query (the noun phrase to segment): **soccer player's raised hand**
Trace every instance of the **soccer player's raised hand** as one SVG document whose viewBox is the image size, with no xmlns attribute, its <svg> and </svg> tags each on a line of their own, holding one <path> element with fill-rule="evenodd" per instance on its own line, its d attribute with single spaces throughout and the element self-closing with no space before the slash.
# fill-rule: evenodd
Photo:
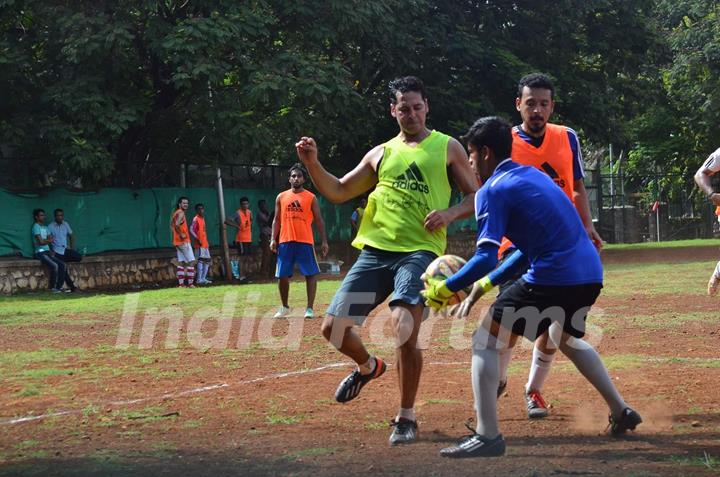
<svg viewBox="0 0 720 477">
<path fill-rule="evenodd" d="M 317 160 L 317 145 L 314 139 L 310 137 L 301 137 L 299 141 L 295 144 L 296 150 L 298 157 L 303 164 L 307 166 L 308 163 Z"/>
</svg>

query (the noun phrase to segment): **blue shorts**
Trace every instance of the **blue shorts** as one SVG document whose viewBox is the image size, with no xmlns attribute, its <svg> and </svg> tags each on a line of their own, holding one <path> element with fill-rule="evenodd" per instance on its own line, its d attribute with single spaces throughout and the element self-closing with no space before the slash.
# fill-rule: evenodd
<svg viewBox="0 0 720 477">
<path fill-rule="evenodd" d="M 299 265 L 300 271 L 303 276 L 310 276 L 318 274 L 320 270 L 317 261 L 313 245 L 307 243 L 293 242 L 285 242 L 278 245 L 277 263 L 276 268 L 275 277 L 278 278 L 292 277 L 295 263 Z"/>
<path fill-rule="evenodd" d="M 410 305 L 415 305 L 425 302 L 420 293 L 424 288 L 424 284 L 420 278 L 428 266 L 437 256 L 429 251 L 401 252 L 390 252 L 371 248 L 366 246 L 347 274 L 335 295 L 326 313 L 335 317 L 352 318 L 358 325 L 362 324 L 369 313 L 392 294 L 391 306 L 401 302 Z"/>
</svg>

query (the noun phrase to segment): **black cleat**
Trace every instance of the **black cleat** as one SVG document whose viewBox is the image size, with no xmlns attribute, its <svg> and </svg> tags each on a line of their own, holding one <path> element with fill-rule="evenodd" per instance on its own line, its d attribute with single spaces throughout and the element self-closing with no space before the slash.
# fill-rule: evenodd
<svg viewBox="0 0 720 477">
<path fill-rule="evenodd" d="M 390 445 L 408 444 L 416 440 L 418 433 L 418 427 L 416 421 L 409 420 L 401 417 L 391 422 L 391 425 L 394 429 L 389 439 Z"/>
<path fill-rule="evenodd" d="M 619 436 L 624 434 L 629 430 L 635 430 L 636 426 L 642 423 L 642 418 L 637 412 L 630 408 L 624 408 L 621 414 L 621 417 L 617 420 L 610 415 L 609 418 L 609 427 L 612 436 Z"/>
<path fill-rule="evenodd" d="M 363 375 L 357 369 L 350 373 L 339 385 L 336 391 L 335 396 L 336 401 L 342 403 L 348 402 L 358 396 L 361 390 L 366 384 L 372 380 L 380 377 L 387 370 L 387 365 L 380 358 L 376 358 L 376 367 L 374 372 L 368 375 Z"/>
<path fill-rule="evenodd" d="M 504 455 L 505 451 L 505 442 L 501 433 L 495 439 L 488 439 L 483 437 L 478 434 L 472 434 L 461 439 L 457 445 L 450 447 L 441 449 L 440 456 L 451 458 L 491 457 L 496 457 Z"/>
</svg>

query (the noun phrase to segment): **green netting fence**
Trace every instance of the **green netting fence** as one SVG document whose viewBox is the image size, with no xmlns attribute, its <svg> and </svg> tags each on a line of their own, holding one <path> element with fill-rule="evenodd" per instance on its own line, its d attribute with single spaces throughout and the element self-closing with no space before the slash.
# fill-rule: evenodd
<svg viewBox="0 0 720 477">
<path fill-rule="evenodd" d="M 53 209 L 60 208 L 64 210 L 66 220 L 72 227 L 76 241 L 76 248 L 80 251 L 89 254 L 118 250 L 133 250 L 171 247 L 170 218 L 179 197 L 186 196 L 190 198 L 189 218 L 194 215 L 194 204 L 201 203 L 205 204 L 207 230 L 211 246 L 219 245 L 219 216 L 217 193 L 214 188 L 160 188 L 140 189 L 108 188 L 93 192 L 75 192 L 61 189 L 35 194 L 19 194 L 0 189 L 0 198 L 7 215 L 5 227 L 0 228 L 0 256 L 17 255 L 32 257 L 33 251 L 30 231 L 33 221 L 32 212 L 36 207 L 46 210 L 48 223 L 53 220 Z M 350 240 L 351 230 L 349 221 L 353 208 L 354 200 L 338 206 L 318 197 L 329 240 L 334 241 Z M 257 216 L 257 202 L 265 198 L 271 211 L 278 191 L 265 189 L 225 189 L 224 194 L 226 213 L 229 218 L 233 218 L 241 197 L 248 197 L 255 217 Z M 452 224 L 451 232 L 461 227 L 472 227 L 472 220 Z M 254 223 L 253 232 L 253 242 L 258 242 L 259 228 Z M 232 242 L 236 229 L 228 228 L 228 240 Z"/>
</svg>

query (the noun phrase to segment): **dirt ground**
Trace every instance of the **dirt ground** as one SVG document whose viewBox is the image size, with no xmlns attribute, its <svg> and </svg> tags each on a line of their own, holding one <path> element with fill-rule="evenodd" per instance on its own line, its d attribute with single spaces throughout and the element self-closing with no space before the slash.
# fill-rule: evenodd
<svg viewBox="0 0 720 477">
<path fill-rule="evenodd" d="M 558 356 L 543 393 L 552 406 L 548 419 L 528 421 L 522 394 L 532 350 L 527 342 L 516 348 L 506 394 L 499 399 L 500 426 L 508 445 L 505 458 L 452 461 L 439 457 L 438 450 L 468 433 L 463 423 L 474 416 L 469 368 L 470 352 L 466 345 L 480 309 L 465 323 L 443 318 L 432 320 L 417 407 L 420 441 L 410 446 L 390 448 L 388 423 L 398 406 L 397 373 L 394 368 L 364 389 L 360 397 L 344 406 L 333 402 L 334 388 L 352 367 L 341 355 L 326 346 L 318 336 L 318 320 L 304 327 L 300 351 L 272 350 L 251 346 L 245 350 L 205 351 L 190 348 L 114 351 L 118 320 L 114 318 L 78 333 L 83 325 L 67 320 L 59 329 L 57 347 L 109 346 L 104 361 L 93 354 L 93 366 L 103 370 L 121 369 L 128 362 L 139 358 L 143 369 L 130 373 L 101 373 L 99 379 L 74 379 L 73 373 L 50 374 L 45 381 L 60 390 L 72 380 L 70 391 L 24 397 L 18 384 L 7 385 L 0 397 L 0 475 L 182 475 L 186 476 L 251 475 L 329 475 L 668 476 L 720 475 L 720 407 L 716 394 L 720 380 L 720 319 L 693 319 L 678 325 L 652 324 L 652 317 L 711 315 L 717 311 L 717 302 L 701 294 L 657 295 L 642 289 L 602 295 L 597 305 L 605 311 L 599 322 L 603 332 L 597 346 L 625 400 L 642 414 L 644 423 L 626 438 L 614 439 L 606 435 L 607 411 L 600 397 L 563 356 Z M 605 263 L 681 262 L 717 259 L 715 248 L 609 253 Z M 10 336 L 0 337 L 2 349 L 35 350 L 34 329 L 20 328 Z M 373 316 L 361 330 L 364 338 L 383 330 L 382 316 Z M 391 348 L 378 343 L 373 349 L 390 362 L 395 361 Z M 290 324 L 278 321 L 272 331 L 280 337 Z M 71 367 L 82 368 L 87 357 L 70 358 Z"/>
</svg>

